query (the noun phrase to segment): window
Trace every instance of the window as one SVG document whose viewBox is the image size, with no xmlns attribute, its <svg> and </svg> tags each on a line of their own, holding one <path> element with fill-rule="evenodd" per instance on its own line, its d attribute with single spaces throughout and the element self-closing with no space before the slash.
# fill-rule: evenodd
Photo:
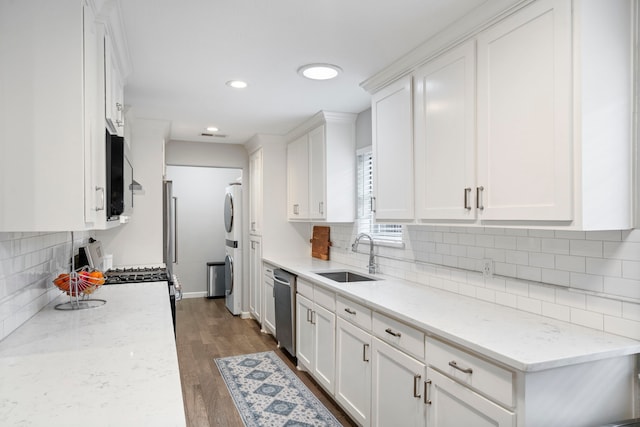
<svg viewBox="0 0 640 427">
<path fill-rule="evenodd" d="M 371 147 L 368 147 L 357 151 L 357 196 L 358 212 L 357 210 L 358 232 L 370 234 L 376 241 L 398 242 L 402 242 L 402 225 L 396 224 L 379 224 L 375 223 L 374 214 L 372 210 L 373 184 L 373 160 Z"/>
</svg>

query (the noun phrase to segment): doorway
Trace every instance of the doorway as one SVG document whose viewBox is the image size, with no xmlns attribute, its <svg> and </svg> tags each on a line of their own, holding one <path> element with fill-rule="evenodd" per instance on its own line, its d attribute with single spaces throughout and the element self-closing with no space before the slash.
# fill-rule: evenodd
<svg viewBox="0 0 640 427">
<path fill-rule="evenodd" d="M 225 188 L 231 183 L 242 179 L 242 169 L 190 166 L 167 166 L 166 173 L 167 179 L 173 181 L 173 196 L 177 198 L 176 231 L 177 260 L 174 265 L 175 274 L 179 277 L 185 298 L 206 296 L 207 286 L 207 262 L 225 262 L 225 238 L 224 215 Z"/>
</svg>

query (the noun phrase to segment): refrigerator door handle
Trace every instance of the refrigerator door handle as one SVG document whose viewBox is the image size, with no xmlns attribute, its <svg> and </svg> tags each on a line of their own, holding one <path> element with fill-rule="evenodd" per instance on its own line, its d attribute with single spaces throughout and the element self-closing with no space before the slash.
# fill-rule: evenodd
<svg viewBox="0 0 640 427">
<path fill-rule="evenodd" d="M 173 222 L 172 226 L 173 230 L 173 253 L 174 257 L 173 262 L 177 264 L 178 262 L 178 241 L 177 243 L 178 235 L 178 201 L 177 197 L 172 197 L 174 215 L 173 216 Z"/>
</svg>

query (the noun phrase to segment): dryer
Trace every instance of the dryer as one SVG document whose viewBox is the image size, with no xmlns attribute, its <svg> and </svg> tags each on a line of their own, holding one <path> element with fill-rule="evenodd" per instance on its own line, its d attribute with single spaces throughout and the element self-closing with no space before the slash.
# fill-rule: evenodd
<svg viewBox="0 0 640 427">
<path fill-rule="evenodd" d="M 241 183 L 237 182 L 232 182 L 225 190 L 224 215 L 225 237 L 225 305 L 233 315 L 241 314 L 242 288 L 242 190 Z"/>
</svg>

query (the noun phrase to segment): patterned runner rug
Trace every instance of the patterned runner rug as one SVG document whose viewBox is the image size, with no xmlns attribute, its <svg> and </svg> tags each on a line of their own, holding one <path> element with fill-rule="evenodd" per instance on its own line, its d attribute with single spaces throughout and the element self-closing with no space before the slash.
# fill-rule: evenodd
<svg viewBox="0 0 640 427">
<path fill-rule="evenodd" d="M 319 426 L 342 426 L 337 420 L 273 351 L 258 353 L 222 358 L 216 358 L 215 362 L 219 369 L 244 423 L 247 427 L 278 426 L 294 427 Z"/>
</svg>

